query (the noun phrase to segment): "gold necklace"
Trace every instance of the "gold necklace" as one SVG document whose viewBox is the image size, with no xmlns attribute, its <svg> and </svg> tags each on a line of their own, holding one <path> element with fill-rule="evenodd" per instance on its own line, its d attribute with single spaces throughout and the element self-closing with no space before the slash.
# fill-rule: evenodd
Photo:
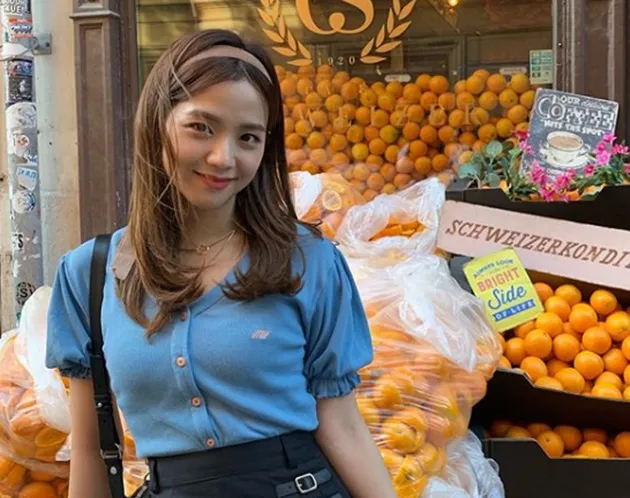
<svg viewBox="0 0 630 498">
<path fill-rule="evenodd" d="M 210 252 L 211 249 L 219 244 L 224 241 L 225 241 L 224 247 L 229 243 L 236 233 L 236 230 L 232 230 L 222 237 L 213 242 L 209 244 L 200 244 L 195 248 L 182 248 L 182 251 L 189 252 L 195 252 L 200 255 L 204 255 Z"/>
</svg>

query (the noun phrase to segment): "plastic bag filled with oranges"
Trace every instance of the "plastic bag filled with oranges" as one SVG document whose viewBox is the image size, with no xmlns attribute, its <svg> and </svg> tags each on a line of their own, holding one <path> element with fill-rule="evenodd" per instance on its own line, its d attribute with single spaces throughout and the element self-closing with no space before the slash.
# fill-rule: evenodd
<svg viewBox="0 0 630 498">
<path fill-rule="evenodd" d="M 6 457 L 0 455 L 0 498 L 68 498 L 69 482 L 67 478 L 59 477 L 49 473 L 36 470 L 30 470 Z"/>
<path fill-rule="evenodd" d="M 348 210 L 353 206 L 365 204 L 365 198 L 339 174 L 333 173 L 325 173 L 313 176 L 308 173 L 300 172 L 290 173 L 290 179 L 295 208 L 299 219 L 311 223 L 318 223 L 321 231 L 329 239 L 334 239 L 336 233 Z"/>
<path fill-rule="evenodd" d="M 360 372 L 363 381 L 357 393 L 358 405 L 383 455 L 399 497 L 434 497 L 423 492 L 433 477 L 450 482 L 445 470 L 451 446 L 466 436 L 472 408 L 485 394 L 487 381 L 494 371 L 501 355 L 501 347 L 497 336 L 487 321 L 481 302 L 460 288 L 451 276 L 446 262 L 436 255 L 414 257 L 392 266 L 372 265 L 370 259 L 349 260 L 370 324 L 374 349 L 374 362 Z"/>
<path fill-rule="evenodd" d="M 62 451 L 70 431 L 70 414 L 66 388 L 59 374 L 45 367 L 46 321 L 50 296 L 50 288 L 42 287 L 35 292 L 24 305 L 18 330 L 4 334 L 0 344 L 0 454 L 29 469 L 59 476 L 67 476 L 67 453 Z"/>
<path fill-rule="evenodd" d="M 148 473 L 148 467 L 145 460 L 141 459 L 137 456 L 135 442 L 121 412 L 120 417 L 122 422 L 124 437 L 123 465 L 124 464 L 123 476 L 125 492 L 125 496 L 132 496 L 143 483 Z"/>
<path fill-rule="evenodd" d="M 418 183 L 405 190 L 389 196 L 379 196 L 369 203 L 350 210 L 338 230 L 336 239 L 341 245 L 346 255 L 355 258 L 368 258 L 388 264 L 393 264 L 418 255 L 426 255 L 436 252 L 437 231 L 440 213 L 445 200 L 445 186 L 437 179 L 433 178 Z"/>
</svg>

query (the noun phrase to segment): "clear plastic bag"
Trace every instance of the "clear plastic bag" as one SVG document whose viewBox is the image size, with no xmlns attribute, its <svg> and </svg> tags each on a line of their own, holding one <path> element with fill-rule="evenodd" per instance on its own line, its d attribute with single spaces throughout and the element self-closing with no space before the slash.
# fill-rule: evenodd
<svg viewBox="0 0 630 498">
<path fill-rule="evenodd" d="M 369 203 L 351 209 L 345 217 L 337 233 L 336 238 L 343 248 L 347 256 L 357 258 L 371 258 L 374 262 L 397 263 L 416 256 L 436 253 L 437 233 L 440 213 L 445 200 L 445 187 L 438 179 L 433 178 L 415 184 L 400 192 L 386 196 L 379 196 Z"/>
<path fill-rule="evenodd" d="M 295 172 L 290 174 L 290 178 L 295 208 L 299 219 L 307 222 L 319 224 L 319 228 L 328 239 L 334 239 L 337 231 L 348 211 L 354 206 L 366 204 L 366 200 L 354 187 L 339 174 L 335 173 L 325 173 L 314 176 L 304 172 Z"/>
<path fill-rule="evenodd" d="M 481 302 L 463 290 L 451 276 L 446 262 L 436 255 L 414 257 L 396 265 L 377 267 L 371 264 L 371 259 L 349 260 L 368 317 L 374 345 L 374 361 L 360 372 L 363 381 L 357 392 L 358 405 L 389 469 L 399 497 L 434 497 L 423 492 L 432 478 L 448 479 L 446 463 L 451 454 L 451 448 L 466 436 L 472 408 L 485 395 L 487 379 L 493 374 L 501 354 L 501 347 L 497 336 L 487 321 Z"/>
</svg>

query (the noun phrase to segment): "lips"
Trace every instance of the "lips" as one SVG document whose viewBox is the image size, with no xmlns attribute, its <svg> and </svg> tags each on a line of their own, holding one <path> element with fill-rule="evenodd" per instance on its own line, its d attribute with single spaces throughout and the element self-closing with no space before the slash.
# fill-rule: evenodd
<svg viewBox="0 0 630 498">
<path fill-rule="evenodd" d="M 212 189 L 219 190 L 226 188 L 235 179 L 231 178 L 221 177 L 202 173 L 195 171 L 195 173 L 200 179 L 207 187 Z"/>
</svg>

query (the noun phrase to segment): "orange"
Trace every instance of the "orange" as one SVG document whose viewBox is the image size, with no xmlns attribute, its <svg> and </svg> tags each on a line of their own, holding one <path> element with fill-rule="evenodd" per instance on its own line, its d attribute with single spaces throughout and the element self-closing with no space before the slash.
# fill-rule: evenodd
<svg viewBox="0 0 630 498">
<path fill-rule="evenodd" d="M 384 155 L 386 160 L 391 163 L 395 164 L 397 163 L 399 158 L 398 157 L 400 152 L 400 148 L 396 145 L 391 145 L 387 147 L 387 148 Z"/>
<path fill-rule="evenodd" d="M 429 114 L 428 118 L 429 124 L 437 128 L 444 126 L 448 123 L 448 117 L 447 113 L 443 110 L 438 108 L 434 108 Z"/>
<path fill-rule="evenodd" d="M 432 160 L 427 157 L 420 157 L 415 160 L 414 166 L 417 173 L 424 175 L 428 175 L 432 170 Z"/>
<path fill-rule="evenodd" d="M 556 379 L 550 376 L 545 376 L 539 378 L 534 384 L 538 387 L 542 388 L 558 390 L 563 390 L 562 384 Z"/>
<path fill-rule="evenodd" d="M 359 87 L 355 83 L 351 82 L 347 82 L 342 85 L 341 90 L 341 96 L 346 102 L 353 101 L 359 96 Z"/>
<path fill-rule="evenodd" d="M 467 81 L 465 80 L 460 80 L 455 84 L 454 89 L 454 93 L 457 95 L 462 94 L 460 93 L 466 92 L 467 88 Z"/>
<path fill-rule="evenodd" d="M 602 328 L 597 326 L 588 329 L 582 336 L 582 343 L 585 349 L 601 355 L 607 352 L 612 347 L 612 340 L 609 334 Z"/>
<path fill-rule="evenodd" d="M 425 443 L 423 447 L 415 454 L 424 471 L 428 474 L 437 474 L 441 472 L 446 462 L 446 454 L 443 448 L 437 448 L 430 443 Z M 413 496 L 419 496 L 418 494 Z"/>
<path fill-rule="evenodd" d="M 520 364 L 520 368 L 531 378 L 532 382 L 536 382 L 539 378 L 547 376 L 548 374 L 547 368 L 545 364 L 540 358 L 531 356 L 527 356 Z"/>
<path fill-rule="evenodd" d="M 520 95 L 530 90 L 530 82 L 528 77 L 525 74 L 520 73 L 512 75 L 510 82 L 510 88 Z"/>
<path fill-rule="evenodd" d="M 580 290 L 575 286 L 570 284 L 566 284 L 559 287 L 555 290 L 555 295 L 563 299 L 572 307 L 581 302 L 582 300 L 582 294 Z"/>
<path fill-rule="evenodd" d="M 290 133 L 285 139 L 285 144 L 288 150 L 297 150 L 303 148 L 303 138 L 296 133 Z"/>
<path fill-rule="evenodd" d="M 428 147 L 426 143 L 420 140 L 415 140 L 410 143 L 409 149 L 409 157 L 414 160 L 420 157 L 426 156 L 428 152 Z"/>
<path fill-rule="evenodd" d="M 577 370 L 573 368 L 564 368 L 556 373 L 554 377 L 560 381 L 566 391 L 578 394 L 584 390 L 585 384 L 585 380 L 583 375 Z"/>
<path fill-rule="evenodd" d="M 586 380 L 593 380 L 604 371 L 604 361 L 600 356 L 590 351 L 582 351 L 574 358 L 574 368 L 580 372 Z"/>
<path fill-rule="evenodd" d="M 438 101 L 438 97 L 435 93 L 428 91 L 429 92 L 424 92 L 421 96 L 420 100 L 420 104 L 423 109 L 428 112 L 432 112 L 437 109 Z"/>
<path fill-rule="evenodd" d="M 35 482 L 30 483 L 23 487 L 18 494 L 18 498 L 57 498 L 57 493 L 55 488 L 51 484 L 44 482 L 35 481 Z"/>
<path fill-rule="evenodd" d="M 331 148 L 334 152 L 340 152 L 344 150 L 348 145 L 348 141 L 345 135 L 336 133 L 331 136 L 329 144 Z"/>
<path fill-rule="evenodd" d="M 485 124 L 479 128 L 477 134 L 478 132 L 479 139 L 487 144 L 497 138 L 497 130 L 495 126 L 491 124 Z"/>
<path fill-rule="evenodd" d="M 379 129 L 374 126 L 367 126 L 364 131 L 365 136 L 365 140 L 369 142 L 370 141 L 376 138 L 380 138 L 380 129 Z"/>
<path fill-rule="evenodd" d="M 377 380 L 374 387 L 373 400 L 374 403 L 378 408 L 390 410 L 402 402 L 402 394 L 398 385 L 398 384 L 392 376 L 383 376 Z"/>
<path fill-rule="evenodd" d="M 333 81 L 326 79 L 320 81 L 317 85 L 316 90 L 319 95 L 323 98 L 329 97 L 333 92 Z M 343 84 L 342 82 L 341 85 L 338 85 L 340 89 Z M 341 80 L 336 80 L 339 81 Z"/>
<path fill-rule="evenodd" d="M 396 142 L 399 136 L 399 132 L 393 125 L 387 125 L 380 129 L 379 135 L 382 140 L 388 144 L 392 144 Z"/>
<path fill-rule="evenodd" d="M 507 87 L 507 83 L 505 77 L 500 74 L 493 74 L 487 79 L 486 84 L 489 90 L 498 95 Z"/>
<path fill-rule="evenodd" d="M 489 430 L 491 436 L 497 438 L 501 438 L 506 436 L 508 432 L 514 425 L 512 422 L 503 420 L 496 420 L 491 423 Z"/>
<path fill-rule="evenodd" d="M 358 125 L 351 125 L 346 133 L 346 137 L 349 142 L 355 144 L 359 144 L 363 141 L 364 137 L 364 128 Z M 360 144 L 363 145 L 365 144 Z"/>
<path fill-rule="evenodd" d="M 290 97 L 296 94 L 297 90 L 297 83 L 294 79 L 290 78 L 291 79 L 284 79 L 280 84 L 281 92 L 284 97 Z"/>
<path fill-rule="evenodd" d="M 606 317 L 605 328 L 615 342 L 623 342 L 628 335 L 630 335 L 630 315 L 624 311 L 617 311 Z"/>
<path fill-rule="evenodd" d="M 342 117 L 348 119 L 346 120 L 351 120 L 355 119 L 356 114 L 357 110 L 356 106 L 350 103 L 345 103 L 342 107 L 339 113 L 341 118 Z"/>
<path fill-rule="evenodd" d="M 357 161 L 364 161 L 369 155 L 369 150 L 367 145 L 363 143 L 357 143 L 352 146 L 352 151 L 351 149 L 352 157 Z"/>
<path fill-rule="evenodd" d="M 509 109 L 507 115 L 508 119 L 515 125 L 522 123 L 527 121 L 528 115 L 528 109 L 521 105 L 518 104 Z"/>
<path fill-rule="evenodd" d="M 465 124 L 466 117 L 466 113 L 461 110 L 457 109 L 452 111 L 451 111 L 448 118 L 448 122 L 451 127 L 457 129 L 461 127 Z"/>
<path fill-rule="evenodd" d="M 413 161 L 407 157 L 400 157 L 396 163 L 396 169 L 398 173 L 411 174 L 414 170 L 414 161 Z"/>
<path fill-rule="evenodd" d="M 620 391 L 615 385 L 607 383 L 602 382 L 602 383 L 594 385 L 591 391 L 591 394 L 596 397 L 606 398 L 610 399 L 621 400 L 623 399 L 622 393 Z"/>
<path fill-rule="evenodd" d="M 567 321 L 569 317 L 571 311 L 571 307 L 569 303 L 563 298 L 556 295 L 549 298 L 545 301 L 544 306 L 546 311 L 558 315 L 563 322 Z"/>
<path fill-rule="evenodd" d="M 336 118 L 333 122 L 333 130 L 335 133 L 345 135 L 350 125 L 348 119 L 344 117 L 338 117 L 340 118 Z"/>
<path fill-rule="evenodd" d="M 523 105 L 526 109 L 531 110 L 533 107 L 535 100 L 535 91 L 533 90 L 528 90 L 528 91 L 524 93 L 521 95 L 519 100 L 521 105 Z"/>
<path fill-rule="evenodd" d="M 532 423 L 527 426 L 527 429 L 530 434 L 535 438 L 536 438 L 541 434 L 548 431 L 551 431 L 552 429 L 549 425 L 542 423 Z"/>
<path fill-rule="evenodd" d="M 505 349 L 505 355 L 510 361 L 513 366 L 518 366 L 524 360 L 527 355 L 525 349 L 525 341 L 520 338 L 512 338 L 506 342 Z"/>
<path fill-rule="evenodd" d="M 463 164 L 467 163 L 472 159 L 474 152 L 469 150 L 460 154 L 458 158 L 458 162 L 459 164 Z"/>
<path fill-rule="evenodd" d="M 506 109 L 510 109 L 519 103 L 519 97 L 515 91 L 511 89 L 505 89 L 500 93 L 499 97 L 499 101 L 502 107 Z"/>
<path fill-rule="evenodd" d="M 569 318 L 569 323 L 576 332 L 583 333 L 590 328 L 596 326 L 598 323 L 598 318 L 596 312 L 590 305 L 583 303 L 577 303 L 572 309 Z"/>
<path fill-rule="evenodd" d="M 384 187 L 385 181 L 384 177 L 379 173 L 375 172 L 370 174 L 370 175 L 366 181 L 368 188 L 374 190 L 378 193 Z"/>
<path fill-rule="evenodd" d="M 307 139 L 307 145 L 312 149 L 317 149 L 324 148 L 327 142 L 326 138 L 322 133 L 318 132 L 312 132 Z"/>
<path fill-rule="evenodd" d="M 384 154 L 387 147 L 387 144 L 380 138 L 375 138 L 369 142 L 369 149 L 370 153 L 375 155 L 380 156 Z"/>
<path fill-rule="evenodd" d="M 328 116 L 326 112 L 319 110 L 311 112 L 310 119 L 313 125 L 318 128 L 324 128 L 328 123 Z"/>
<path fill-rule="evenodd" d="M 440 128 L 438 132 L 438 136 L 441 142 L 445 144 L 449 144 L 455 140 L 456 132 L 452 127 L 447 125 Z"/>
<path fill-rule="evenodd" d="M 545 283 L 541 282 L 534 283 L 534 287 L 542 303 L 546 302 L 546 300 L 554 294 L 552 287 Z"/>
<path fill-rule="evenodd" d="M 323 103 L 322 97 L 315 92 L 310 92 L 305 98 L 304 102 L 309 109 L 313 111 L 321 108 Z M 335 97 L 334 101 L 339 102 L 339 108 L 342 104 L 341 99 L 339 96 L 332 95 L 329 99 Z M 334 112 L 339 109 L 336 107 L 335 108 L 327 108 L 332 112 Z M 326 99 L 327 105 L 328 106 L 328 99 Z"/>
<path fill-rule="evenodd" d="M 627 360 L 630 360 L 630 336 L 625 338 L 622 342 L 621 346 L 621 350 L 624 356 Z"/>
<path fill-rule="evenodd" d="M 498 96 L 494 93 L 490 91 L 485 91 L 479 98 L 479 105 L 487 111 L 493 111 L 497 107 L 499 103 Z"/>
<path fill-rule="evenodd" d="M 470 93 L 466 91 L 461 93 L 457 95 L 456 101 L 456 105 L 459 110 L 466 111 L 470 112 L 474 107 L 475 101 L 475 97 Z"/>
<path fill-rule="evenodd" d="M 367 398 L 361 397 L 357 397 L 356 401 L 358 409 L 364 420 L 368 426 L 375 425 L 380 422 L 380 413 L 373 401 Z"/>
<path fill-rule="evenodd" d="M 450 162 L 448 157 L 443 154 L 438 154 L 433 157 L 432 162 L 432 167 L 433 171 L 437 172 L 441 172 L 446 170 L 450 166 Z"/>
<path fill-rule="evenodd" d="M 614 446 L 615 450 L 619 456 L 619 457 L 624 458 L 630 458 L 630 432 L 621 432 L 615 437 L 614 442 Z"/>
<path fill-rule="evenodd" d="M 480 107 L 477 107 L 471 111 L 469 117 L 472 124 L 476 126 L 480 126 L 488 123 L 490 119 L 490 115 L 486 110 Z"/>
<path fill-rule="evenodd" d="M 630 385 L 630 365 L 624 369 L 623 376 L 624 383 L 627 385 Z"/>
<path fill-rule="evenodd" d="M 335 166 L 348 166 L 350 161 L 348 157 L 345 153 L 339 152 L 341 153 L 336 153 L 332 156 L 331 160 L 331 164 Z M 345 140 L 345 137 L 342 138 Z M 335 138 L 333 135 L 333 139 Z"/>
<path fill-rule="evenodd" d="M 421 105 L 415 104 L 410 106 L 407 110 L 407 118 L 412 122 L 417 123 L 421 123 L 425 116 L 425 111 Z"/>
<path fill-rule="evenodd" d="M 372 114 L 370 109 L 366 107 L 360 106 L 362 107 L 357 108 L 355 112 L 355 121 L 359 124 L 363 126 L 367 126 L 371 124 Z"/>
<path fill-rule="evenodd" d="M 497 366 L 502 367 L 508 369 L 512 366 L 509 360 L 505 356 L 501 356 L 500 360 L 499 361 L 499 365 Z"/>
<path fill-rule="evenodd" d="M 595 381 L 595 385 L 602 384 L 602 383 L 606 384 L 610 384 L 616 387 L 617 389 L 622 390 L 623 386 L 623 382 L 620 376 L 612 372 L 606 371 L 597 377 Z"/>
<path fill-rule="evenodd" d="M 528 430 L 522 427 L 518 426 L 512 426 L 507 432 L 505 437 L 512 439 L 529 439 L 532 437 Z"/>
<path fill-rule="evenodd" d="M 553 340 L 553 352 L 555 357 L 562 362 L 571 362 L 580 351 L 580 343 L 576 337 L 563 333 L 556 336 Z"/>
<path fill-rule="evenodd" d="M 583 439 L 582 434 L 580 430 L 571 426 L 561 425 L 554 428 L 554 432 L 559 435 L 563 442 L 565 451 L 568 452 L 572 452 L 578 449 L 582 443 Z"/>
<path fill-rule="evenodd" d="M 438 140 L 438 131 L 434 127 L 430 125 L 426 125 L 421 128 L 419 135 L 420 139 L 427 144 L 431 144 Z"/>
<path fill-rule="evenodd" d="M 384 194 L 391 194 L 395 192 L 396 190 L 396 186 L 392 183 L 388 183 L 383 187 L 382 192 Z"/>
<path fill-rule="evenodd" d="M 379 129 L 382 128 L 390 123 L 390 115 L 385 111 L 381 109 L 373 111 L 371 119 L 371 125 Z"/>
<path fill-rule="evenodd" d="M 602 429 L 584 429 L 583 434 L 584 441 L 594 441 L 598 442 L 602 444 L 606 444 L 608 440 L 608 435 L 606 431 Z"/>
<path fill-rule="evenodd" d="M 419 136 L 420 131 L 420 127 L 417 123 L 409 122 L 404 125 L 402 132 L 404 138 L 410 141 L 416 140 Z"/>
<path fill-rule="evenodd" d="M 557 458 L 561 457 L 564 453 L 564 443 L 561 437 L 555 432 L 550 430 L 542 433 L 536 438 L 538 442 L 543 449 L 549 457 L 553 458 Z"/>
<path fill-rule="evenodd" d="M 370 174 L 370 170 L 368 166 L 364 163 L 359 163 L 354 166 L 352 172 L 353 170 L 353 178 L 361 182 L 366 181 Z"/>
<path fill-rule="evenodd" d="M 467 79 L 466 86 L 467 91 L 474 95 L 479 95 L 484 91 L 485 87 L 485 80 L 479 76 L 473 75 Z"/>
<path fill-rule="evenodd" d="M 536 319 L 536 328 L 544 331 L 548 333 L 552 338 L 560 334 L 564 331 L 562 319 L 557 315 L 553 313 L 548 312 L 544 312 L 539 315 Z"/>
<path fill-rule="evenodd" d="M 603 358 L 604 366 L 606 371 L 614 373 L 618 375 L 623 375 L 625 369 L 628 365 L 628 361 L 625 357 L 620 349 L 616 348 L 611 348 L 608 352 L 604 354 Z"/>
<path fill-rule="evenodd" d="M 412 180 L 412 177 L 408 174 L 404 174 L 398 173 L 395 177 L 393 181 L 393 183 L 396 187 L 398 190 L 402 190 L 409 185 L 409 184 Z"/>
<path fill-rule="evenodd" d="M 524 339 L 528 333 L 535 329 L 535 322 L 536 321 L 532 320 L 527 322 L 516 327 L 513 332 L 515 336 Z"/>
<path fill-rule="evenodd" d="M 473 74 L 473 76 L 477 76 L 481 78 L 484 82 L 485 83 L 488 79 L 490 77 L 490 73 L 488 70 L 484 69 L 477 69 Z"/>
<path fill-rule="evenodd" d="M 379 108 L 385 111 L 391 112 L 395 109 L 396 100 L 392 94 L 386 92 L 378 96 L 377 104 Z"/>
<path fill-rule="evenodd" d="M 446 111 L 451 111 L 455 109 L 456 105 L 456 95 L 450 92 L 446 92 L 439 96 L 438 100 L 438 104 Z"/>
<path fill-rule="evenodd" d="M 452 142 L 445 145 L 444 150 L 444 155 L 448 157 L 451 162 L 456 162 L 461 155 L 465 148 L 465 147 L 460 144 L 456 142 Z M 439 130 L 445 129 L 446 127 Z"/>
<path fill-rule="evenodd" d="M 449 82 L 447 78 L 441 75 L 437 75 L 432 77 L 429 82 L 429 88 L 434 94 L 440 95 L 447 92 L 450 86 Z M 418 86 L 422 87 L 417 81 Z"/>
<path fill-rule="evenodd" d="M 608 316 L 616 310 L 618 303 L 617 299 L 614 294 L 607 290 L 599 289 L 594 292 L 591 296 L 589 301 L 594 310 L 599 314 L 603 316 Z"/>
<path fill-rule="evenodd" d="M 407 102 L 412 103 L 418 103 L 422 94 L 422 90 L 414 83 L 409 83 L 404 86 L 403 90 L 403 94 L 402 96 Z"/>
<path fill-rule="evenodd" d="M 390 418 L 385 421 L 381 427 L 382 435 L 386 445 L 390 448 L 398 451 L 402 453 L 414 453 L 424 442 L 424 432 L 417 431 L 402 421 L 395 418 Z"/>
<path fill-rule="evenodd" d="M 509 119 L 505 118 L 498 120 L 496 128 L 498 136 L 502 138 L 507 138 L 513 135 L 515 130 L 514 125 Z"/>
<path fill-rule="evenodd" d="M 551 336 L 546 331 L 536 329 L 527 334 L 524 340 L 526 354 L 529 356 L 534 356 L 543 359 L 550 355 L 552 351 L 553 345 Z"/>
<path fill-rule="evenodd" d="M 598 458 L 610 458 L 610 453 L 608 449 L 605 444 L 597 441 L 585 441 L 580 447 L 577 452 L 578 454 L 586 457 L 595 459 Z"/>
<path fill-rule="evenodd" d="M 570 364 L 555 358 L 548 361 L 547 363 L 548 375 L 555 378 L 556 374 L 561 370 L 565 368 L 569 368 Z M 579 341 L 578 346 L 579 348 Z"/>
<path fill-rule="evenodd" d="M 314 88 L 314 82 L 307 78 L 302 78 L 298 80 L 297 85 L 297 92 L 304 97 L 313 92 Z"/>
<path fill-rule="evenodd" d="M 311 123 L 305 119 L 301 119 L 296 122 L 295 126 L 295 130 L 297 134 L 304 138 L 308 137 L 313 130 Z"/>
</svg>

